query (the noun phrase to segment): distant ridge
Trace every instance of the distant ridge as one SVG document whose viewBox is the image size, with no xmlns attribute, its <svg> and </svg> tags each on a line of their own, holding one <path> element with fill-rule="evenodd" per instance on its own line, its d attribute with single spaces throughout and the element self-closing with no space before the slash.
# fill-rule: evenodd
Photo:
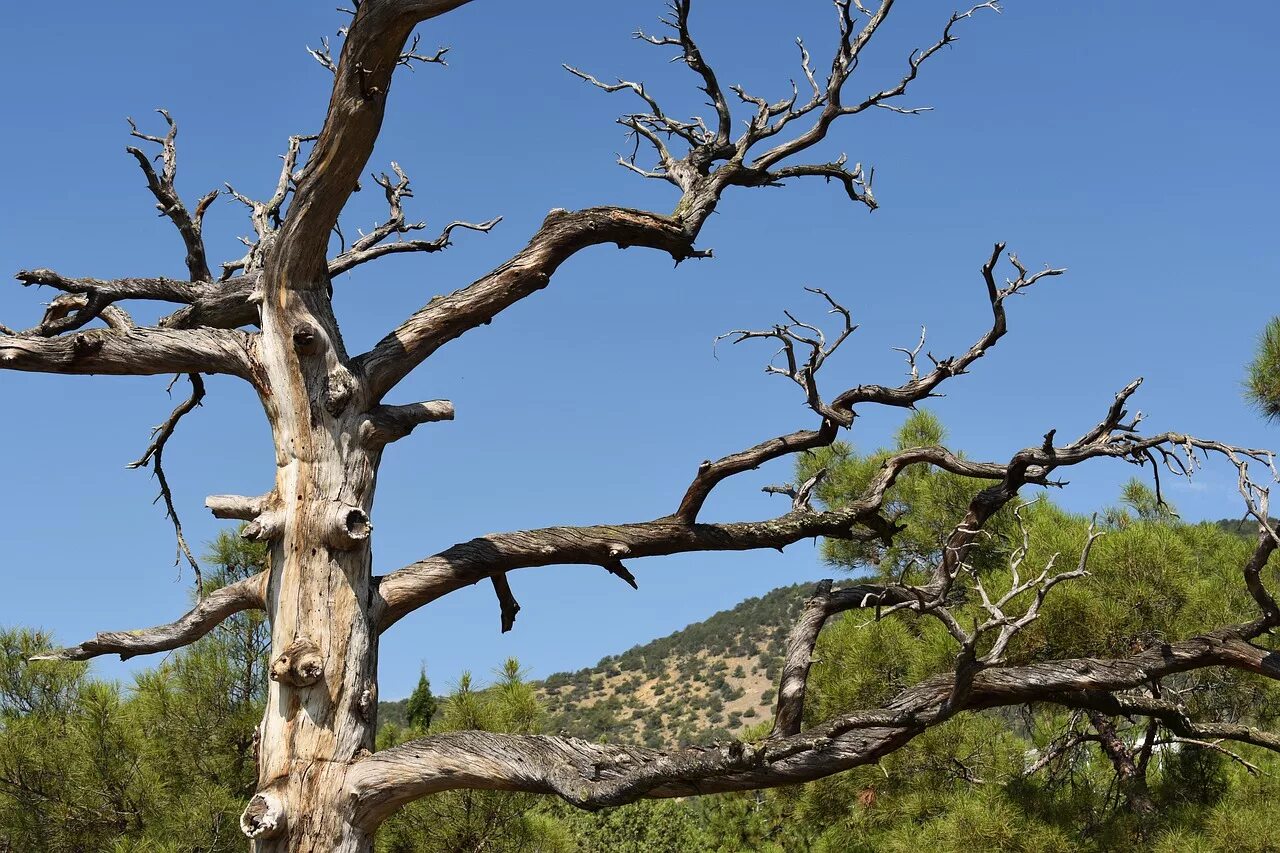
<svg viewBox="0 0 1280 853">
<path fill-rule="evenodd" d="M 552 675 L 539 684 L 539 692 L 551 716 L 551 730 L 594 740 L 604 739 L 659 747 L 699 739 L 722 738 L 769 718 L 785 650 L 786 637 L 813 584 L 798 584 L 773 590 L 760 597 L 754 597 L 667 636 L 602 659 L 595 667 Z"/>
<path fill-rule="evenodd" d="M 550 716 L 548 730 L 594 740 L 605 740 L 661 747 L 693 741 L 728 737 L 770 718 L 788 633 L 814 583 L 782 587 L 742 602 L 662 638 L 601 659 L 597 665 L 574 672 L 557 673 L 534 685 Z M 379 724 L 404 726 L 407 699 L 379 704 Z"/>
</svg>

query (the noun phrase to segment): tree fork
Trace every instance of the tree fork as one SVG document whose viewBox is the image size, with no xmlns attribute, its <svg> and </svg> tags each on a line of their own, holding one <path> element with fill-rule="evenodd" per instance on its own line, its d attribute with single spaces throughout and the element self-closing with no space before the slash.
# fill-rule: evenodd
<svg viewBox="0 0 1280 853">
<path fill-rule="evenodd" d="M 346 42 L 324 127 L 296 189 L 286 222 L 266 250 L 259 305 L 261 332 L 256 346 L 258 389 L 272 429 L 277 467 L 271 540 L 271 572 L 267 597 L 273 666 L 258 755 L 258 791 L 245 812 L 242 825 L 259 853 L 371 852 L 373 835 L 352 825 L 345 790 L 348 767 L 373 748 L 376 722 L 377 633 L 369 614 L 371 578 L 371 512 L 380 446 L 359 439 L 368 407 L 362 382 L 352 370 L 329 299 L 331 284 L 324 260 L 324 243 L 370 154 L 380 126 L 391 76 L 401 47 L 418 19 L 395 3 L 360 6 Z"/>
<path fill-rule="evenodd" d="M 381 446 L 359 440 L 368 407 L 363 383 L 351 369 L 329 298 L 331 287 L 325 257 L 327 238 L 368 160 L 380 128 L 391 78 L 405 42 L 416 23 L 460 5 L 462 0 L 439 2 L 380 2 L 358 6 L 343 49 L 324 126 L 296 187 L 286 220 L 266 249 L 259 306 L 261 331 L 255 351 L 257 387 L 271 425 L 276 454 L 279 536 L 271 539 L 267 611 L 271 626 L 273 673 L 260 739 L 258 789 L 241 824 L 260 853 L 371 852 L 372 835 L 352 825 L 345 790 L 349 765 L 375 745 L 377 634 L 369 613 L 371 580 L 370 513 Z"/>
</svg>

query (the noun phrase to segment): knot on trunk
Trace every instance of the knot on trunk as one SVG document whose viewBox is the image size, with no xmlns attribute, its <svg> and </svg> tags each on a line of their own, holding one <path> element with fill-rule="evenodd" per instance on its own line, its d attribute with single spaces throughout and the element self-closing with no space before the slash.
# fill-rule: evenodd
<svg viewBox="0 0 1280 853">
<path fill-rule="evenodd" d="M 326 410 L 335 417 L 345 409 L 359 388 L 357 379 L 346 366 L 339 364 L 329 371 L 326 380 L 323 403 Z"/>
<path fill-rule="evenodd" d="M 279 537 L 283 529 L 283 516 L 279 511 L 269 510 L 259 515 L 252 521 L 244 526 L 240 534 L 242 538 L 252 541 L 269 541 Z"/>
<path fill-rule="evenodd" d="M 272 492 L 264 495 L 252 497 L 236 495 L 213 495 L 206 498 L 206 505 L 216 518 L 244 520 L 248 522 L 241 531 L 241 537 L 254 541 L 266 541 L 278 537 L 283 527 L 283 518 L 277 507 L 279 503 L 278 497 Z"/>
<path fill-rule="evenodd" d="M 338 550 L 352 550 L 370 538 L 372 523 L 367 513 L 361 508 L 349 505 L 339 505 L 331 514 L 326 539 L 328 546 Z"/>
<path fill-rule="evenodd" d="M 286 825 L 283 802 L 273 791 L 263 791 L 254 795 L 239 819 L 243 834 L 251 839 L 268 839 L 280 836 L 284 832 Z"/>
<path fill-rule="evenodd" d="M 289 684 L 295 687 L 307 687 L 317 682 L 323 676 L 323 660 L 318 647 L 310 639 L 300 638 L 290 643 L 271 665 L 270 678 L 275 681 Z"/>
<path fill-rule="evenodd" d="M 321 349 L 323 344 L 323 339 L 319 332 L 310 323 L 302 322 L 295 327 L 292 333 L 292 341 L 296 352 L 300 355 L 313 355 Z"/>
<path fill-rule="evenodd" d="M 376 718 L 377 696 L 377 687 L 375 683 L 370 683 L 360 694 L 357 703 L 357 710 L 363 720 L 368 723 L 372 724 Z"/>
</svg>

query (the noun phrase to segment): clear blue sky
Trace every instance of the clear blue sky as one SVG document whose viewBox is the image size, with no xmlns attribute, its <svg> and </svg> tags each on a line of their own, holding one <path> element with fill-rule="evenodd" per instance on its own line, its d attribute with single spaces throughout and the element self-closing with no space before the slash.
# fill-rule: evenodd
<svg viewBox="0 0 1280 853">
<path fill-rule="evenodd" d="M 1033 267 L 1052 262 L 1071 271 L 1011 306 L 1012 335 L 933 406 L 949 426 L 953 444 L 980 458 L 1005 458 L 1052 427 L 1073 434 L 1098 419 L 1116 390 L 1138 374 L 1148 380 L 1138 400 L 1152 430 L 1177 429 L 1245 444 L 1280 446 L 1280 429 L 1263 424 L 1240 399 L 1241 369 L 1266 318 L 1277 309 L 1277 76 L 1272 46 L 1280 5 L 1257 2 L 1218 7 L 1138 0 L 1122 3 L 1009 0 L 1004 14 L 967 22 L 957 45 L 929 63 L 911 101 L 937 110 L 916 118 L 877 112 L 838 127 L 825 151 L 875 165 L 881 209 L 872 215 L 821 182 L 730 193 L 701 240 L 717 258 L 672 269 L 669 259 L 639 250 L 592 249 L 565 266 L 549 288 L 440 352 L 395 394 L 398 402 L 447 396 L 457 403 L 458 421 L 426 428 L 388 452 L 375 511 L 375 564 L 381 573 L 480 533 L 551 524 L 639 520 L 671 512 L 699 461 L 813 422 L 791 386 L 761 373 L 765 349 L 710 349 L 713 336 L 730 328 L 772 324 L 785 306 L 816 316 L 802 285 L 824 286 L 851 306 L 863 328 L 827 371 L 827 388 L 901 378 L 901 358 L 888 348 L 913 343 L 923 322 L 937 355 L 965 348 L 989 319 L 977 267 L 997 238 Z M 181 123 L 179 187 L 192 199 L 227 180 L 249 195 L 268 196 L 287 135 L 319 130 L 330 77 L 302 51 L 343 22 L 327 3 L 105 3 L 15 4 L 1 65 L 7 84 L 0 270 L 48 265 L 72 276 L 183 275 L 181 244 L 167 221 L 158 219 L 135 164 L 124 153 L 127 115 L 156 128 L 155 106 L 169 108 Z M 549 209 L 604 203 L 670 209 L 671 188 L 630 175 L 611 162 L 626 143 L 612 118 L 630 105 L 568 77 L 559 63 L 646 82 L 680 114 L 695 109 L 691 75 L 628 34 L 655 24 L 660 2 L 476 3 L 424 28 L 423 45 L 452 44 L 451 66 L 399 74 L 373 168 L 397 159 L 414 179 L 413 219 L 506 218 L 490 236 L 461 234 L 447 254 L 386 259 L 339 280 L 337 306 L 351 352 L 360 352 L 430 296 L 462 286 L 517 250 Z M 147 473 L 125 470 L 169 408 L 164 378 L 92 379 L 0 373 L 3 539 L 0 624 L 44 625 L 65 642 L 171 619 L 184 609 L 189 587 L 172 566 L 172 538 Z M 777 586 L 825 574 L 807 542 L 779 554 L 707 555 L 637 562 L 638 593 L 596 568 L 546 568 L 512 575 L 523 608 L 514 633 L 499 635 L 497 606 L 485 585 L 416 612 L 383 638 L 382 695 L 407 694 L 422 660 L 441 687 L 469 668 L 482 675 L 513 654 L 539 675 L 582 666 Z M 205 407 L 186 422 L 166 458 L 192 541 L 209 540 L 218 528 L 201 506 L 208 493 L 265 491 L 273 473 L 264 417 L 239 382 L 213 378 Z M 820 66 L 834 37 L 830 3 L 702 0 L 694 23 L 723 80 L 775 97 L 795 73 L 794 36 L 804 35 Z M 909 48 L 932 42 L 953 5 L 903 1 L 849 90 L 872 92 L 898 73 Z M 1237 514 L 1232 471 L 1216 467 L 1169 493 L 1187 518 Z M 758 486 L 787 477 L 786 463 L 744 477 L 715 496 L 708 518 L 758 518 L 780 509 Z M 1118 462 L 1075 470 L 1061 501 L 1081 511 L 1109 502 L 1135 469 Z M 212 260 L 235 258 L 249 223 L 235 202 L 220 199 L 206 220 Z M 0 288 L 0 323 L 29 326 L 51 294 L 12 286 Z M 867 413 L 850 440 L 876 447 L 901 417 Z M 380 192 L 365 190 L 344 218 L 348 233 L 380 216 Z M 96 663 L 98 673 L 118 678 L 151 660 Z"/>
</svg>

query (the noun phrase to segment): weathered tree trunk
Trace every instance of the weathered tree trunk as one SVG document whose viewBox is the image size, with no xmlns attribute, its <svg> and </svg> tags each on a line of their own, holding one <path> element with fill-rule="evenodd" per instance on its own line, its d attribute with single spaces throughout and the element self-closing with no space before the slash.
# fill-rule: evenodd
<svg viewBox="0 0 1280 853">
<path fill-rule="evenodd" d="M 377 633 L 369 617 L 371 567 L 369 519 L 380 447 L 363 439 L 361 405 L 328 304 L 325 281 L 312 288 L 277 287 L 262 308 L 263 328 L 258 355 L 265 380 L 263 402 L 272 424 L 277 462 L 276 485 L 259 514 L 257 535 L 272 539 L 267 608 L 272 627 L 271 686 L 259 742 L 258 793 L 243 819 L 256 851 L 341 851 L 348 853 L 373 850 L 371 835 L 350 825 L 343 793 L 350 763 L 373 748 L 376 719 Z"/>
<path fill-rule="evenodd" d="M 818 480 L 770 489 L 793 497 L 789 510 L 759 521 L 701 522 L 702 506 L 721 482 L 772 461 L 829 446 L 862 408 L 913 408 L 989 352 L 1007 332 L 1005 301 L 1062 269 L 1031 272 L 1010 254 L 1017 277 L 998 285 L 999 242 L 981 269 L 993 323 L 967 351 L 923 365 L 907 350 L 910 379 L 899 385 L 861 384 L 830 396 L 816 374 L 855 329 L 850 312 L 823 290 L 812 290 L 844 324 L 832 339 L 788 313 L 788 324 L 730 333 L 735 340 L 772 339 L 786 356 L 767 369 L 798 384 L 817 423 L 701 464 L 676 512 L 646 521 L 496 533 L 463 542 L 376 579 L 371 575 L 370 516 L 381 449 L 424 423 L 453 417 L 448 401 L 383 405 L 383 398 L 439 348 L 549 285 L 560 265 L 587 247 L 609 244 L 662 250 L 677 260 L 712 257 L 695 242 L 728 187 L 765 187 L 812 176 L 838 183 L 853 202 L 875 210 L 872 175 L 859 164 L 797 162 L 843 117 L 896 105 L 925 62 L 955 40 L 952 29 L 994 1 L 951 16 L 937 42 L 912 54 L 902 78 L 862 100 L 842 100 L 842 89 L 895 2 L 836 3 L 839 40 L 823 83 L 800 46 L 808 92 L 773 104 L 735 87 L 730 99 L 689 31 L 690 0 L 672 0 L 667 35 L 641 38 L 678 51 L 716 113 L 708 119 L 674 120 L 640 83 L 609 84 L 570 68 L 592 86 L 639 95 L 647 112 L 625 114 L 620 122 L 655 149 L 655 169 L 621 163 L 680 191 L 671 214 L 616 206 L 551 211 L 525 247 L 471 284 L 430 300 L 359 357 L 347 357 L 332 310 L 330 278 L 390 252 L 439 252 L 457 227 L 485 231 L 495 223 L 452 222 L 432 241 L 399 239 L 425 225 L 407 221 L 401 202 L 412 195 L 405 172 L 373 179 L 386 193 L 389 219 L 326 261 L 329 238 L 374 149 L 395 68 L 432 60 L 405 46 L 415 26 L 470 0 L 363 0 L 355 5 L 337 61 L 325 49 L 311 52 L 334 76 L 324 127 L 316 137 L 292 137 L 274 194 L 266 203 L 247 198 L 258 240 L 214 282 L 200 229 L 213 192 L 189 210 L 175 188 L 177 126 L 166 112 L 166 136 L 132 135 L 160 147 L 160 165 L 131 147 L 158 205 L 182 236 L 191 280 L 69 278 L 46 268 L 19 272 L 19 281 L 63 291 L 37 326 L 19 332 L 0 325 L 0 368 L 52 373 L 192 376 L 194 393 L 161 428 L 147 453 L 172 513 L 159 455 L 177 420 L 200 403 L 199 372 L 237 376 L 257 389 L 272 429 L 278 466 L 273 490 L 263 497 L 215 496 L 206 501 L 217 517 L 249 521 L 245 535 L 270 543 L 270 569 L 207 594 L 181 619 L 143 631 L 109 632 L 39 657 L 72 660 L 162 652 L 193 643 L 234 613 L 261 608 L 271 621 L 271 689 L 258 736 L 258 788 L 241 820 L 258 853 L 370 853 L 377 824 L 416 798 L 461 788 L 553 794 L 584 808 L 614 807 L 643 797 L 676 797 L 801 783 L 872 762 L 960 712 L 1043 701 L 1090 711 L 1132 808 L 1152 808 L 1142 771 L 1110 719 L 1140 714 L 1189 738 L 1235 740 L 1280 751 L 1280 736 L 1234 723 L 1196 722 L 1176 703 L 1133 692 L 1175 673 L 1220 666 L 1280 679 L 1274 653 L 1252 641 L 1280 627 L 1280 607 L 1263 582 L 1263 572 L 1280 543 L 1262 490 L 1248 476 L 1248 462 L 1272 467 L 1274 454 L 1169 432 L 1143 437 L 1125 410 L 1141 379 L 1121 390 L 1102 421 L 1075 442 L 1055 443 L 1056 429 L 1003 463 L 970 461 L 941 447 L 909 447 L 884 458 L 856 500 L 819 509 L 808 500 Z M 625 560 L 682 553 L 777 548 L 819 536 L 890 546 L 898 532 L 891 490 L 900 474 L 920 465 L 993 484 L 974 495 L 919 586 L 906 578 L 817 590 L 789 644 L 772 736 L 760 743 L 735 742 L 663 751 L 561 737 L 468 732 L 437 734 L 375 754 L 377 637 L 403 616 L 471 583 L 492 581 L 507 631 L 518 607 L 506 576 L 512 571 L 565 564 L 596 565 L 635 585 Z M 979 586 L 984 621 L 968 631 L 951 595 L 984 524 L 1029 485 L 1055 485 L 1055 471 L 1100 457 L 1186 469 L 1197 453 L 1220 453 L 1235 465 L 1248 512 L 1259 521 L 1259 540 L 1242 573 L 1260 616 L 1119 658 L 1083 658 L 1008 665 L 1003 654 L 1012 635 L 1033 621 L 1053 585 L 1085 576 L 1092 530 L 1076 570 L 1018 580 L 1026 541 L 1010 560 L 1013 587 L 998 597 Z M 938 619 L 957 644 L 957 669 L 906 688 L 880 708 L 855 711 L 804 728 L 806 682 L 820 630 L 838 612 L 871 608 Z M 153 327 L 139 326 L 115 302 L 164 300 L 180 307 Z M 303 138 L 315 141 L 303 168 L 295 170 Z M 739 133 L 740 101 L 750 115 Z"/>
</svg>

